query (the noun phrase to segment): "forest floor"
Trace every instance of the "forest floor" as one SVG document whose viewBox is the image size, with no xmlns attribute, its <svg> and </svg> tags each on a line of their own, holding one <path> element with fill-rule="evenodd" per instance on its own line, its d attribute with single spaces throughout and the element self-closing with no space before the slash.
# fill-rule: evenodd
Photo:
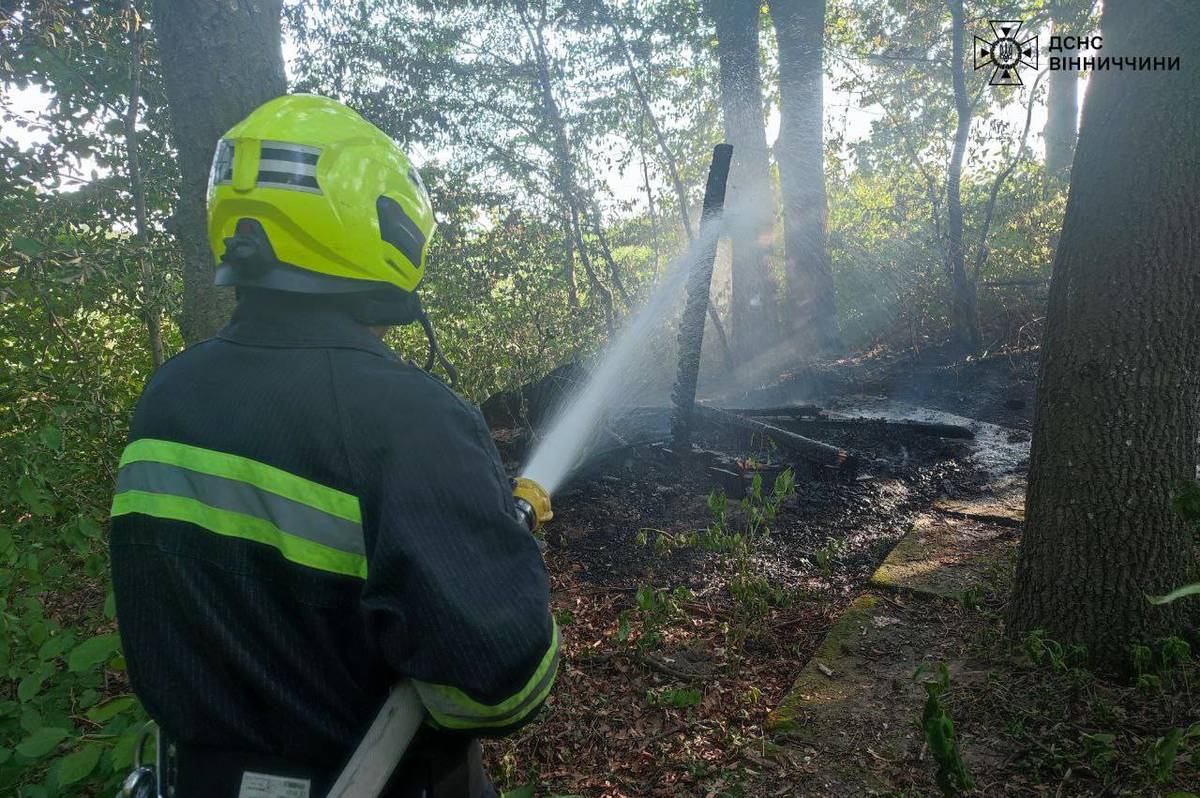
<svg viewBox="0 0 1200 798">
<path fill-rule="evenodd" d="M 1019 532 L 1019 516 L 971 512 L 1021 494 L 1037 353 L 1020 353 L 952 367 L 886 355 L 850 360 L 785 376 L 778 383 L 721 399 L 723 407 L 756 407 L 812 402 L 839 418 L 864 415 L 970 424 L 974 441 L 948 440 L 875 425 L 822 428 L 820 438 L 860 457 L 857 471 L 814 478 L 798 464 L 794 492 L 772 493 L 772 480 L 788 459 L 766 439 L 702 427 L 697 445 L 726 453 L 765 474 L 762 498 L 714 500 L 715 479 L 702 465 L 645 445 L 616 446 L 555 495 L 556 517 L 548 531 L 553 610 L 563 631 L 564 655 L 558 685 L 540 719 L 513 738 L 487 744 L 490 768 L 499 785 L 520 795 L 646 796 L 937 795 L 935 756 L 930 755 L 920 725 L 925 681 L 936 677 L 935 664 L 947 662 L 950 685 L 940 701 L 957 720 L 966 765 L 975 775 L 975 795 L 1155 795 L 1168 785 L 1200 784 L 1189 739 L 1163 740 L 1171 729 L 1200 714 L 1191 692 L 1192 665 L 1161 673 L 1158 692 L 1107 683 L 1073 666 L 1053 641 L 1028 640 L 1023 655 L 1002 638 L 999 621 Z M 931 593 L 890 584 L 876 572 L 897 545 L 931 526 L 954 529 L 948 549 L 931 555 L 942 587 Z M 499 431 L 500 448 L 516 465 L 522 449 L 520 434 Z M 988 551 L 979 568 L 940 567 L 972 554 L 972 540 Z"/>
</svg>

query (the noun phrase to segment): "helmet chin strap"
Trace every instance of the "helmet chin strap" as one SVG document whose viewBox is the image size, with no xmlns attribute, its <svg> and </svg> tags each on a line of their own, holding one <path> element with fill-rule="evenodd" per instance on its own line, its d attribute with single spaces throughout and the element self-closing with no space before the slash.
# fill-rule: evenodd
<svg viewBox="0 0 1200 798">
<path fill-rule="evenodd" d="M 421 325 L 426 335 L 429 347 L 426 362 L 424 367 L 426 371 L 432 372 L 435 362 L 441 365 L 447 374 L 451 388 L 457 386 L 458 374 L 457 369 L 446 358 L 441 348 L 430 320 L 422 307 L 418 303 L 417 314 L 417 319 Z"/>
</svg>

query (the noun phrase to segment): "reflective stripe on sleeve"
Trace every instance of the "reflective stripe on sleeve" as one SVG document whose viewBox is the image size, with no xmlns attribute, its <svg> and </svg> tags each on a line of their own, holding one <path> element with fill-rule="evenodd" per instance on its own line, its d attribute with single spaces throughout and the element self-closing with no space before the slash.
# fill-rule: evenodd
<svg viewBox="0 0 1200 798">
<path fill-rule="evenodd" d="M 520 690 L 500 703 L 488 705 L 474 701 L 457 688 L 414 680 L 414 684 L 433 721 L 443 728 L 457 730 L 504 727 L 520 722 L 544 702 L 554 683 L 558 668 L 560 637 L 558 626 L 554 622 L 551 645 L 530 678 Z"/>
<path fill-rule="evenodd" d="M 357 498 L 247 458 L 172 442 L 144 439 L 130 445 L 123 456 L 112 508 L 112 516 L 134 513 L 187 522 L 217 534 L 256 542 L 276 548 L 287 561 L 328 572 L 365 579 L 368 571 Z"/>
<path fill-rule="evenodd" d="M 175 465 L 206 474 L 238 480 L 347 520 L 361 523 L 361 514 L 358 499 L 354 496 L 252 459 L 189 445 L 155 439 L 138 439 L 126 447 L 120 462 L 121 467 L 133 462 L 148 461 Z"/>
</svg>

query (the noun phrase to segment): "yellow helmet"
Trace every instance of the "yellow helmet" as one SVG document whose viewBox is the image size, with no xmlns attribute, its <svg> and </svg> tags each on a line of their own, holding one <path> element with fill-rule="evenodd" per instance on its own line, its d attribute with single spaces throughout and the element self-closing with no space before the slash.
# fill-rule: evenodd
<svg viewBox="0 0 1200 798">
<path fill-rule="evenodd" d="M 422 279 L 428 246 L 436 227 L 430 200 L 417 170 L 393 140 L 350 108 L 322 96 L 298 94 L 279 97 L 262 105 L 224 135 L 214 155 L 207 196 L 209 241 L 218 264 L 216 283 L 306 293 L 356 294 L 383 290 L 383 295 L 413 292 Z"/>
</svg>

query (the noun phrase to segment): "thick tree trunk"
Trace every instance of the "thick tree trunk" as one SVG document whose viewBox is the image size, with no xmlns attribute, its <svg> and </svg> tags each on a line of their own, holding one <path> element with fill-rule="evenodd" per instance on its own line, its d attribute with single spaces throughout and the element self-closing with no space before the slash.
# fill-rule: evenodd
<svg viewBox="0 0 1200 798">
<path fill-rule="evenodd" d="M 964 68 L 965 21 L 962 0 L 946 0 L 952 17 L 952 58 L 951 65 L 957 122 L 947 180 L 947 248 L 945 269 L 949 286 L 953 337 L 957 345 L 965 351 L 978 352 L 981 346 L 977 315 L 976 284 L 967 274 L 965 262 L 964 225 L 961 197 L 961 179 L 964 157 L 969 138 L 971 118 L 971 107 L 967 92 Z"/>
<path fill-rule="evenodd" d="M 1076 128 L 1078 113 L 1078 73 L 1065 70 L 1050 71 L 1047 95 L 1047 119 L 1043 130 L 1046 151 L 1045 160 L 1045 174 L 1047 181 L 1064 181 L 1068 178 L 1076 142 Z M 1076 35 L 1077 29 L 1062 23 L 1062 3 L 1054 3 L 1050 8 L 1054 23 L 1052 27 L 1053 35 Z"/>
<path fill-rule="evenodd" d="M 770 0 L 770 11 L 776 32 L 779 55 L 781 132 L 775 147 L 782 192 L 788 296 L 785 325 L 794 331 L 801 343 L 821 351 L 838 347 L 834 286 L 829 248 L 828 214 L 824 170 L 823 131 L 823 47 L 826 0 Z"/>
<path fill-rule="evenodd" d="M 721 99 L 726 139 L 734 148 L 724 220 L 732 246 L 731 345 L 738 359 L 748 360 L 777 338 L 775 288 L 769 271 L 767 257 L 773 225 L 773 202 L 765 128 L 763 92 L 759 63 L 759 26 L 760 6 L 758 0 L 707 0 L 708 12 L 716 23 Z"/>
<path fill-rule="evenodd" d="M 1048 189 L 1056 184 L 1064 185 L 1069 175 L 1076 145 L 1080 79 L 1077 72 L 1064 70 L 1050 71 L 1046 102 L 1047 118 L 1043 131 L 1046 149 L 1045 172 Z M 1049 0 L 1048 9 L 1052 23 L 1051 36 L 1076 36 L 1086 32 L 1085 25 L 1095 0 Z M 1080 53 L 1072 49 L 1066 56 L 1075 57 Z"/>
<path fill-rule="evenodd" d="M 218 290 L 213 284 L 214 259 L 206 235 L 206 188 L 212 156 L 219 137 L 258 105 L 287 91 L 282 53 L 280 18 L 282 0 L 154 0 L 154 29 L 158 37 L 165 92 L 169 105 L 172 134 L 177 151 L 182 180 L 173 226 L 184 255 L 184 289 L 181 333 L 189 345 L 214 334 L 226 320 L 233 301 L 231 292 Z"/>
<path fill-rule="evenodd" d="M 1054 266 L 1037 396 L 1026 521 L 1008 622 L 1014 635 L 1040 628 L 1060 643 L 1085 645 L 1096 664 L 1115 669 L 1128 669 L 1131 645 L 1178 632 L 1197 619 L 1197 602 L 1152 607 L 1145 599 L 1196 579 L 1196 564 L 1190 530 L 1170 509 L 1172 494 L 1195 479 L 1200 349 L 1200 137 L 1200 106 L 1195 72 L 1200 64 L 1200 4 L 1157 0 L 1106 0 L 1103 25 L 1105 55 L 1179 57 L 1180 71 L 1096 71 L 1087 95 L 1063 231 Z"/>
</svg>

